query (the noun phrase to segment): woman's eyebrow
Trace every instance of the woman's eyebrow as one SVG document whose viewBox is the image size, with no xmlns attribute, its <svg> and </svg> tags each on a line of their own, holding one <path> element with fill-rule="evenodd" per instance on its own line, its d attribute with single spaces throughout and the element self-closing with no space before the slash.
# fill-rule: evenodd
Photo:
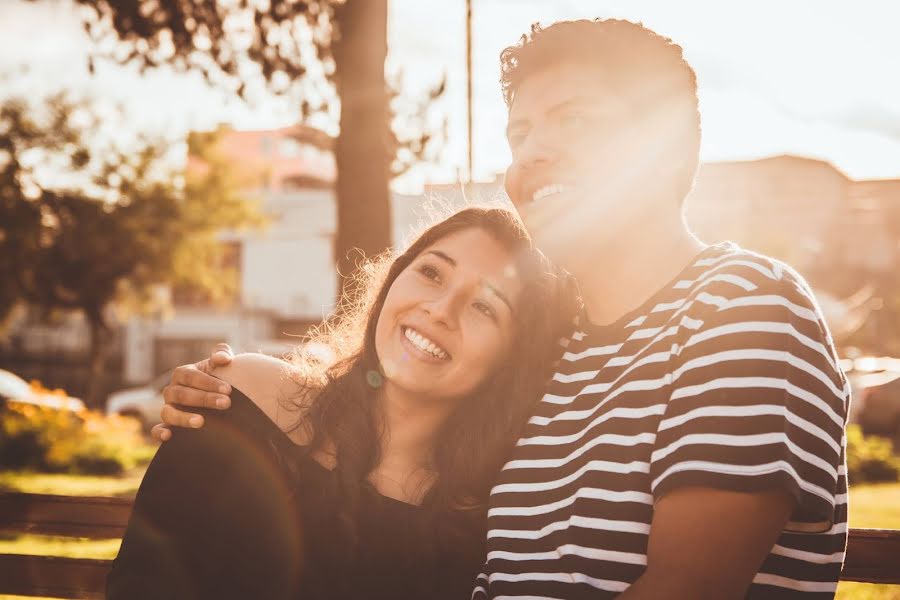
<svg viewBox="0 0 900 600">
<path fill-rule="evenodd" d="M 497 286 L 493 285 L 485 279 L 481 279 L 482 285 L 505 304 L 512 314 L 513 310 L 512 304 L 506 296 Z M 430 254 L 435 256 L 454 267 L 457 265 L 456 261 L 451 257 L 442 251 L 432 249 L 423 253 L 423 255 Z"/>
<path fill-rule="evenodd" d="M 434 255 L 450 265 L 455 267 L 457 263 L 455 260 L 443 252 L 439 250 L 428 250 L 423 254 L 430 254 Z"/>
<path fill-rule="evenodd" d="M 482 280 L 482 283 L 486 289 L 487 289 L 494 295 L 502 301 L 506 305 L 510 312 L 514 314 L 514 311 L 511 303 L 507 297 L 500 291 L 500 289 L 485 280 Z"/>
</svg>

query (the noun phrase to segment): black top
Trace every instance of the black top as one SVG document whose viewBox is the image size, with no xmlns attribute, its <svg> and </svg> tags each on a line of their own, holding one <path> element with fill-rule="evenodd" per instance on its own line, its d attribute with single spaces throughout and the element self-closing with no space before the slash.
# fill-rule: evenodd
<svg viewBox="0 0 900 600">
<path fill-rule="evenodd" d="M 123 542 L 108 579 L 107 599 L 272 599 L 407 598 L 464 599 L 470 596 L 475 576 L 484 559 L 484 521 L 457 513 L 428 520 L 422 508 L 379 495 L 373 488 L 364 491 L 357 526 L 357 541 L 351 554 L 340 524 L 335 475 L 296 446 L 247 396 L 234 389 L 230 411 L 203 411 L 207 424 L 200 430 L 180 430 L 158 450 L 141 484 Z"/>
</svg>

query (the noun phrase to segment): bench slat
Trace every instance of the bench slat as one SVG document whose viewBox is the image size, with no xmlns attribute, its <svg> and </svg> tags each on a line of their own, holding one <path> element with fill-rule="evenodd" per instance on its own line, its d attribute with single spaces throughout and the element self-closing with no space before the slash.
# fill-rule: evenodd
<svg viewBox="0 0 900 600">
<path fill-rule="evenodd" d="M 105 581 L 112 562 L 108 560 L 19 555 L 0 555 L 0 593 L 28 596 L 46 596 L 55 598 L 101 600 L 105 597 Z"/>
<path fill-rule="evenodd" d="M 5 531 L 100 539 L 122 538 L 132 509 L 133 500 L 123 498 L 81 497 L 71 497 L 40 494 L 10 493 L 0 493 L 0 530 Z"/>
<path fill-rule="evenodd" d="M 22 532 L 73 537 L 104 538 L 120 538 L 124 533 L 133 504 L 132 499 L 93 497 L 68 497 L 38 494 L 0 493 L 0 531 Z M 112 561 L 105 560 L 16 555 L 0 555 L 0 593 L 63 598 L 103 598 L 106 577 Z M 841 580 L 870 583 L 900 584 L 900 530 L 866 529 L 850 529 L 847 553 Z"/>
<path fill-rule="evenodd" d="M 868 529 L 850 529 L 848 538 L 847 553 L 841 577 L 842 580 L 873 583 L 900 584 L 900 530 Z"/>
</svg>

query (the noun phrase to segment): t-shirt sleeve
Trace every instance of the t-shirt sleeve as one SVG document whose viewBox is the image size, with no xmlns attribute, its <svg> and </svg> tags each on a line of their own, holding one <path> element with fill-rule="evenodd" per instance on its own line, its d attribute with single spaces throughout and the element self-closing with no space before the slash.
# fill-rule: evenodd
<svg viewBox="0 0 900 600">
<path fill-rule="evenodd" d="M 759 491 L 781 487 L 797 499 L 797 508 L 787 529 L 798 531 L 825 531 L 832 525 L 839 470 L 844 463 L 843 442 L 848 391 L 829 335 L 809 289 L 799 276 L 786 272 L 779 278 L 754 283 L 748 278 L 721 278 L 690 300 L 701 309 L 688 321 L 698 325 L 679 350 L 667 409 L 660 422 L 650 466 L 651 488 L 655 499 L 680 486 L 695 486 L 744 491 Z"/>
<path fill-rule="evenodd" d="M 203 411 L 207 424 L 200 430 L 180 429 L 158 450 L 143 479 L 123 541 L 107 581 L 107 599 L 126 599 L 292 597 L 300 558 L 299 527 L 273 445 L 273 435 L 281 435 L 274 424 L 245 396 L 235 389 L 232 408 L 227 411 Z"/>
</svg>

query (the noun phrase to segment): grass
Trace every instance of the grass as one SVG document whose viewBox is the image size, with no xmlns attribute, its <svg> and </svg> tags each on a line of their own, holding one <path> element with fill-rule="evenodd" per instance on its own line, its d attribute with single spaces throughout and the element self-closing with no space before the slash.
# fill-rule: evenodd
<svg viewBox="0 0 900 600">
<path fill-rule="evenodd" d="M 857 528 L 873 528 L 900 529 L 900 484 L 894 483 L 892 484 L 875 484 L 851 487 L 850 498 L 849 526 Z"/>
<path fill-rule="evenodd" d="M 147 467 L 140 467 L 120 477 L 111 477 L 0 471 L 0 491 L 12 491 L 77 496 L 134 497 Z M 98 540 L 26 534 L 12 534 L 0 536 L 0 553 L 108 559 L 114 558 L 118 552 L 120 539 L 110 539 Z M 4 600 L 9 597 L 0 595 L 0 600 Z"/>
<path fill-rule="evenodd" d="M 129 497 L 136 492 L 143 474 L 143 469 L 137 469 L 120 478 L 0 472 L 0 490 L 12 490 L 36 493 L 50 493 L 68 495 L 112 496 Z M 854 486 L 850 495 L 850 526 L 858 528 L 877 528 L 900 529 L 900 483 Z M 120 540 L 89 540 L 31 535 L 0 537 L 0 553 L 34 554 L 94 558 L 113 558 L 118 551 Z M 841 582 L 838 587 L 836 600 L 900 600 L 900 586 L 878 585 L 849 582 Z M 18 596 L 0 595 L 0 600 L 25 600 Z"/>
<path fill-rule="evenodd" d="M 875 484 L 855 487 L 851 488 L 850 501 L 849 526 L 857 528 L 873 528 L 900 529 L 900 484 Z M 900 600 L 900 585 L 880 585 L 851 582 L 841 582 L 838 587 L 836 600 Z"/>
<path fill-rule="evenodd" d="M 835 597 L 836 600 L 900 600 L 900 585 L 881 585 L 850 582 L 839 582 L 837 593 Z M 4 600 L 1 596 L 0 600 Z"/>
<path fill-rule="evenodd" d="M 141 467 L 127 473 L 121 477 L 110 477 L 22 472 L 0 471 L 0 491 L 18 491 L 30 493 L 55 494 L 73 496 L 133 497 L 139 486 L 146 467 Z"/>
<path fill-rule="evenodd" d="M 0 471 L 0 491 L 12 491 L 83 496 L 131 497 L 137 492 L 146 467 L 140 467 L 120 477 L 109 477 Z M 96 540 L 25 534 L 19 535 L 0 536 L 0 554 L 7 553 L 87 558 L 112 559 L 117 555 L 121 541 L 117 539 Z M 0 600 L 54 600 L 49 598 L 39 598 L 0 594 Z"/>
<path fill-rule="evenodd" d="M 14 534 L 9 536 L 0 536 L 0 553 L 55 556 L 84 558 L 107 559 L 115 558 L 118 552 L 121 540 L 113 539 L 94 540 L 85 538 L 71 538 L 28 534 L 20 535 Z"/>
</svg>

